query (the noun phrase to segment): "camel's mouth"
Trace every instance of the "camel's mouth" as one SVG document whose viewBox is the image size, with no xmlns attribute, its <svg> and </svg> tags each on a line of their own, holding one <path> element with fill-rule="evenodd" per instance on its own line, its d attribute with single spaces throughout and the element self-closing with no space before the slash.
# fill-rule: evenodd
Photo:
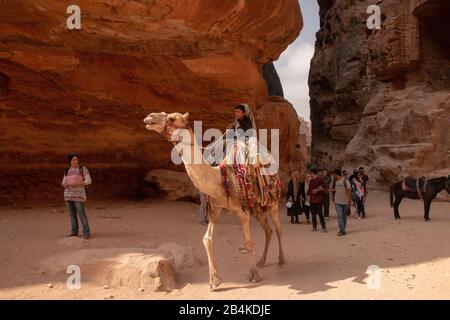
<svg viewBox="0 0 450 320">
<path fill-rule="evenodd" d="M 152 116 L 148 116 L 144 119 L 144 123 L 147 125 L 150 125 L 155 124 L 154 119 Z"/>
<path fill-rule="evenodd" d="M 147 130 L 152 131 L 161 132 L 163 129 L 165 121 L 166 115 L 163 113 L 156 113 L 158 114 L 150 113 L 143 121 L 146 126 L 145 126 Z"/>
<path fill-rule="evenodd" d="M 149 116 L 144 119 L 144 123 L 147 125 L 145 126 L 147 130 L 153 130 L 153 128 L 154 128 L 156 124 L 153 117 Z"/>
</svg>

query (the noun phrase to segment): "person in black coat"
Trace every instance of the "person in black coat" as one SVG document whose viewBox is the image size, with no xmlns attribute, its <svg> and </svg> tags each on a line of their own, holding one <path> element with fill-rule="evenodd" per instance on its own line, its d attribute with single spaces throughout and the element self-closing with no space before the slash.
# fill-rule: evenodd
<svg viewBox="0 0 450 320">
<path fill-rule="evenodd" d="M 291 217 L 291 224 L 299 224 L 299 220 L 298 216 L 302 213 L 301 196 L 301 187 L 300 189 L 301 184 L 300 175 L 298 172 L 294 172 L 291 179 L 288 184 L 287 201 L 291 204 L 287 209 L 287 215 Z"/>
<path fill-rule="evenodd" d="M 308 192 L 309 184 L 310 180 L 311 182 L 311 178 L 310 174 L 306 174 L 303 178 L 300 185 L 300 190 L 301 200 L 302 212 L 304 212 L 307 220 L 307 223 L 310 224 L 310 205 Z"/>
</svg>

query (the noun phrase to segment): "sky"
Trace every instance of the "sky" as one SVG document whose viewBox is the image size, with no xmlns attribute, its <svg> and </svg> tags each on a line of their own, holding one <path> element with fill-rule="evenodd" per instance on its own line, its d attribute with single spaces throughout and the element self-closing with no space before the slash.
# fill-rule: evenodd
<svg viewBox="0 0 450 320">
<path fill-rule="evenodd" d="M 319 28 L 319 8 L 316 0 L 299 0 L 302 11 L 304 26 L 299 37 L 286 50 L 275 63 L 276 68 L 282 83 L 285 98 L 292 103 L 299 115 L 305 118 L 309 121 L 310 114 L 309 103 L 309 98 L 308 77 L 310 65 L 310 61 L 313 57 L 314 51 L 315 35 Z"/>
</svg>

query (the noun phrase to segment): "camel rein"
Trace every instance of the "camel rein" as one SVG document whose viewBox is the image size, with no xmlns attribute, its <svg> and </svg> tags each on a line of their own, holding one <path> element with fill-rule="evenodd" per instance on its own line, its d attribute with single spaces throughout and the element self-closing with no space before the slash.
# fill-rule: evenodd
<svg viewBox="0 0 450 320">
<path fill-rule="evenodd" d="M 169 128 L 182 129 L 189 129 L 190 127 L 189 123 L 185 126 L 180 126 L 176 125 L 168 124 L 166 119 L 166 122 L 163 131 L 163 135 L 170 141 L 174 143 L 176 142 L 171 139 L 173 134 L 169 133 Z M 199 146 L 200 149 L 205 150 L 213 148 L 226 134 L 226 131 L 224 134 L 217 139 L 216 140 L 211 146 L 203 147 Z M 180 143 L 182 143 L 182 139 L 180 139 L 178 144 L 175 145 L 177 145 Z M 191 144 L 192 147 L 194 145 L 192 141 Z"/>
</svg>

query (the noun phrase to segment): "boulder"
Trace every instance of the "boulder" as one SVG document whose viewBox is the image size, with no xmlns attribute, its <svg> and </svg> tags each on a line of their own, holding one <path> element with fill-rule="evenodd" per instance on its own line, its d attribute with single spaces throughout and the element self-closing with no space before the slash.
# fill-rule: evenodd
<svg viewBox="0 0 450 320">
<path fill-rule="evenodd" d="M 163 197 L 168 200 L 185 200 L 198 201 L 199 197 L 199 190 L 195 188 L 189 177 L 186 172 L 181 172 L 169 170 L 162 169 L 153 170 L 148 172 L 144 179 L 147 184 L 155 188 L 160 191 Z"/>
<path fill-rule="evenodd" d="M 161 244 L 158 248 L 158 250 L 168 251 L 173 255 L 174 259 L 175 272 L 179 272 L 186 268 L 190 268 L 195 266 L 199 264 L 199 260 L 197 258 L 194 254 L 192 247 L 188 247 L 175 243 L 168 242 Z"/>
<path fill-rule="evenodd" d="M 73 251 L 69 253 L 62 253 L 42 261 L 40 265 L 40 269 L 47 274 L 54 275 L 66 272 L 69 265 L 76 265 L 80 268 L 81 274 L 81 281 L 93 282 L 102 286 L 117 287 L 143 288 L 148 291 L 168 291 L 176 287 L 174 276 L 174 257 L 166 251 L 150 249 L 130 248 L 111 248 L 107 249 L 85 249 Z"/>
</svg>

